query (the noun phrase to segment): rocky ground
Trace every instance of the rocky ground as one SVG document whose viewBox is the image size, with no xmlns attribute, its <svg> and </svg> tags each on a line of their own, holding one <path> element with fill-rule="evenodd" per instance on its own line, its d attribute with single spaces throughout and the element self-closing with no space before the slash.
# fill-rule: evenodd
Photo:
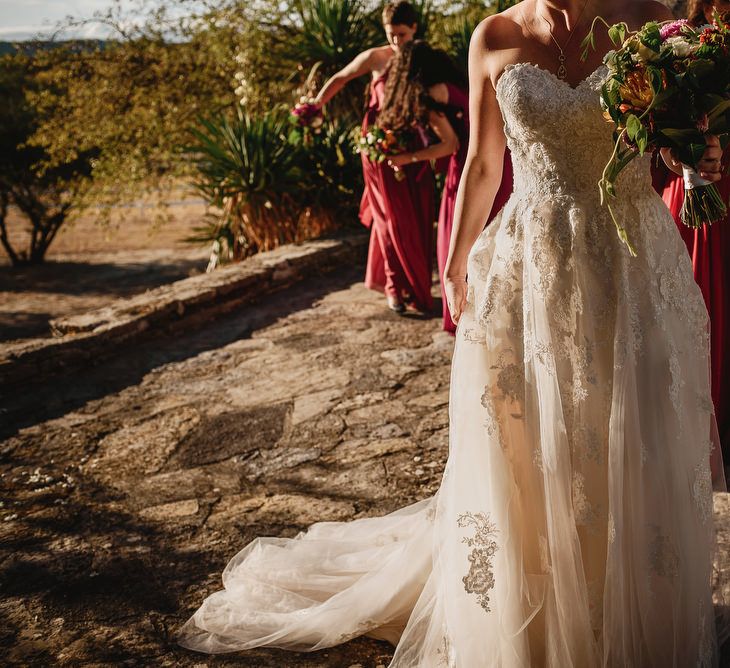
<svg viewBox="0 0 730 668">
<path fill-rule="evenodd" d="M 119 298 L 132 296 L 153 288 L 204 272 L 210 255 L 206 249 L 188 247 L 171 249 L 121 249 L 115 252 L 84 254 L 55 254 L 41 266 L 13 268 L 7 264 L 0 264 L 0 345 L 50 335 L 50 321 L 56 318 L 84 313 L 107 305 Z"/>
<path fill-rule="evenodd" d="M 109 224 L 100 224 L 94 209 L 63 225 L 49 249 L 46 263 L 40 266 L 13 268 L 4 253 L 0 252 L 0 344 L 49 335 L 49 321 L 55 318 L 81 313 L 104 306 L 119 297 L 125 297 L 205 271 L 210 248 L 185 242 L 203 221 L 206 211 L 205 204 L 182 188 L 173 192 L 167 208 L 165 223 L 153 223 L 156 211 L 148 200 L 114 208 Z M 7 219 L 9 239 L 18 252 L 28 247 L 27 223 L 12 206 Z"/>
<path fill-rule="evenodd" d="M 451 339 L 439 331 L 439 320 L 395 316 L 384 309 L 383 298 L 360 285 L 360 267 L 312 280 L 184 336 L 164 337 L 119 353 L 115 360 L 26 389 L 10 400 L 0 430 L 0 593 L 0 640 L 6 665 L 43 666 L 361 666 L 365 668 L 388 664 L 389 645 L 364 639 L 308 656 L 264 650 L 212 659 L 176 647 L 174 633 L 207 594 L 219 588 L 221 568 L 238 549 L 258 534 L 290 536 L 317 520 L 339 520 L 381 514 L 431 494 L 438 485 L 447 449 L 447 398 Z"/>
</svg>

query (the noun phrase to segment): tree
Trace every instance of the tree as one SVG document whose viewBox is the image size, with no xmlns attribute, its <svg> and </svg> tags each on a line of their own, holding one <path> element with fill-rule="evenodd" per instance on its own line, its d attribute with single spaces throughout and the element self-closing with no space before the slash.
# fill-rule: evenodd
<svg viewBox="0 0 730 668">
<path fill-rule="evenodd" d="M 76 197 L 88 183 L 92 156 L 91 152 L 79 151 L 63 160 L 58 161 L 51 167 L 46 165 L 48 155 L 42 147 L 27 144 L 41 120 L 35 109 L 27 100 L 27 93 L 35 85 L 36 65 L 31 57 L 18 53 L 3 56 L 0 60 L 0 96 L 5 102 L 0 108 L 0 242 L 13 265 L 41 263 L 50 245 L 71 211 Z M 7 213 L 10 205 L 15 205 L 27 222 L 29 229 L 29 241 L 27 249 L 18 249 L 11 240 L 7 228 Z"/>
</svg>

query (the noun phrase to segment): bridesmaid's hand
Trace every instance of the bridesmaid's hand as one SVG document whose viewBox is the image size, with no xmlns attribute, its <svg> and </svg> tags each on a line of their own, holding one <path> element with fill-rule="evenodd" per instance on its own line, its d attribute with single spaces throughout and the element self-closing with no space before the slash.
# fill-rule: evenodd
<svg viewBox="0 0 730 668">
<path fill-rule="evenodd" d="M 403 153 L 393 156 L 388 159 L 388 165 L 395 169 L 403 166 L 412 162 L 411 153 Z"/>
<path fill-rule="evenodd" d="M 467 282 L 465 278 L 452 278 L 444 277 L 444 287 L 448 308 L 453 322 L 457 324 L 465 308 L 467 300 Z"/>
<path fill-rule="evenodd" d="M 702 157 L 698 162 L 696 169 L 701 177 L 709 181 L 719 181 L 722 176 L 722 157 L 723 153 L 718 136 L 708 135 L 705 138 L 707 146 Z"/>
</svg>

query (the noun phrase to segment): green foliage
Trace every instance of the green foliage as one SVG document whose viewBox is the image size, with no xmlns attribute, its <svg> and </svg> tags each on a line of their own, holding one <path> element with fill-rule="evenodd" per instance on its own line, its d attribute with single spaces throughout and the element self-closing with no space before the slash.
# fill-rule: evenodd
<svg viewBox="0 0 730 668">
<path fill-rule="evenodd" d="M 108 43 L 105 47 L 77 53 L 60 50 L 39 53 L 37 58 L 36 90 L 29 95 L 29 100 L 43 118 L 29 140 L 30 145 L 43 148 L 47 155 L 43 165 L 48 170 L 74 159 L 81 152 L 94 152 L 92 187 L 86 191 L 77 206 L 100 206 L 103 215 L 119 202 L 133 200 L 146 190 L 165 198 L 165 188 L 187 172 L 185 163 L 180 160 L 175 147 L 183 141 L 185 128 L 197 115 L 214 111 L 230 104 L 233 99 L 227 62 L 232 62 L 232 43 L 223 49 L 216 38 L 220 31 L 203 25 L 188 41 L 168 43 L 162 35 L 146 34 L 130 40 Z"/>
<path fill-rule="evenodd" d="M 448 50 L 456 63 L 466 76 L 468 70 L 468 59 L 469 47 L 471 36 L 480 19 L 473 18 L 467 14 L 462 14 L 454 21 L 446 35 L 448 43 Z"/>
<path fill-rule="evenodd" d="M 45 166 L 49 156 L 43 147 L 30 145 L 27 142 L 43 119 L 29 102 L 26 95 L 34 93 L 37 63 L 22 54 L 0 56 L 0 97 L 4 101 L 0 108 L 0 242 L 13 265 L 42 263 L 48 248 L 73 208 L 75 196 L 88 184 L 89 169 L 93 152 L 78 150 L 50 166 Z M 7 213 L 9 205 L 14 205 L 25 219 L 28 229 L 28 248 L 20 249 L 14 245 L 7 231 Z"/>
<path fill-rule="evenodd" d="M 233 260 L 286 243 L 297 242 L 316 237 L 333 228 L 344 198 L 352 199 L 354 195 L 350 185 L 355 165 L 349 147 L 349 130 L 338 124 L 325 124 L 321 137 L 305 139 L 303 134 L 290 131 L 290 122 L 284 113 L 272 112 L 252 117 L 239 108 L 233 117 L 222 115 L 200 121 L 200 129 L 191 130 L 193 141 L 185 150 L 197 167 L 196 190 L 221 214 L 212 216 L 207 225 L 198 229 L 193 241 L 214 242 L 219 260 Z"/>
<path fill-rule="evenodd" d="M 366 49 L 382 43 L 382 35 L 373 25 L 363 0 L 298 0 L 294 4 L 296 15 L 295 25 L 289 29 L 293 32 L 290 56 L 305 66 L 321 63 L 323 74 L 330 75 L 342 68 L 357 55 Z"/>
<path fill-rule="evenodd" d="M 2 98 L 15 101 L 0 109 L 2 156 L 5 165 L 21 165 L 25 186 L 48 211 L 40 216 L 41 204 L 25 207 L 37 220 L 63 221 L 75 211 L 91 208 L 102 222 L 119 203 L 152 197 L 163 207 L 171 188 L 195 177 L 199 163 L 178 148 L 188 142 L 187 130 L 199 117 L 229 119 L 230 128 L 239 129 L 235 106 L 241 106 L 250 142 L 264 130 L 253 122 L 258 118 L 272 134 L 279 119 L 266 114 L 281 105 L 289 106 L 302 94 L 309 93 L 363 49 L 386 42 L 380 21 L 381 1 L 367 0 L 137 0 L 133 3 L 111 0 L 111 7 L 91 19 L 112 28 L 112 36 L 106 43 L 38 44 L 24 55 L 23 82 Z M 359 193 L 359 159 L 352 154 L 350 132 L 361 113 L 365 80 L 354 82 L 328 106 L 336 122 L 326 123 L 321 134 L 308 144 L 280 127 L 297 164 L 277 175 L 276 188 L 292 183 L 307 184 L 308 191 L 292 190 L 277 205 L 292 222 L 303 211 L 316 212 L 318 226 L 326 218 L 354 216 Z M 481 18 L 511 3 L 476 0 L 415 0 L 425 38 L 448 50 L 465 66 L 470 32 Z M 4 248 L 19 260 L 26 256 L 40 259 L 61 223 L 35 223 L 39 232 L 26 255 Z M 269 230 L 260 240 L 252 230 L 245 237 L 226 241 L 234 257 L 268 245 L 275 234 Z M 254 195 L 246 201 L 247 215 L 264 211 Z M 255 150 L 279 161 L 274 144 L 262 144 Z M 0 214 L 7 209 L 10 196 L 5 186 L 0 196 Z M 222 203 L 222 197 L 208 192 L 208 201 Z M 79 28 L 86 21 L 70 21 L 67 27 Z M 283 237 L 298 236 L 290 230 Z"/>
</svg>

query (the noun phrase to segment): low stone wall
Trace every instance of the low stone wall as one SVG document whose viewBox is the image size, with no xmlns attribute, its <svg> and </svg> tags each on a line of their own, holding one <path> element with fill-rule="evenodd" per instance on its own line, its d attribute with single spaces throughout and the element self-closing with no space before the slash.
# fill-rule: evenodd
<svg viewBox="0 0 730 668">
<path fill-rule="evenodd" d="M 107 356 L 118 346 L 152 335 L 158 331 L 167 331 L 184 321 L 186 328 L 255 301 L 263 295 L 285 288 L 305 277 L 331 270 L 345 263 L 359 261 L 364 255 L 368 241 L 367 234 L 352 235 L 284 246 L 273 251 L 260 254 L 214 272 L 181 280 L 129 298 L 118 300 L 108 306 L 79 315 L 53 320 L 51 325 L 54 336 L 6 346 L 0 351 L 0 396 L 35 375 L 43 375 L 82 365 Z"/>
</svg>

